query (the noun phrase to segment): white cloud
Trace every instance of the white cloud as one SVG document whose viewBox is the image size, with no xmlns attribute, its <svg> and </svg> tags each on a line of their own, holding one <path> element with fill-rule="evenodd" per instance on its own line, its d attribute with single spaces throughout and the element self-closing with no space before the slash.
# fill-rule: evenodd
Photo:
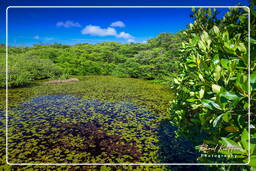
<svg viewBox="0 0 256 171">
<path fill-rule="evenodd" d="M 125 27 L 125 24 L 121 21 L 117 21 L 110 24 L 112 25 L 109 26 L 116 27 Z"/>
<path fill-rule="evenodd" d="M 85 34 L 95 36 L 102 36 L 100 37 L 107 36 L 113 36 L 117 38 L 120 38 L 127 39 L 128 42 L 135 42 L 134 38 L 131 34 L 124 32 L 117 33 L 117 32 L 114 27 L 101 28 L 100 26 L 92 25 L 88 25 L 80 32 L 83 34 Z"/>
<path fill-rule="evenodd" d="M 41 38 L 37 35 L 32 38 L 38 40 Z"/>
<path fill-rule="evenodd" d="M 127 42 L 130 43 L 134 43 L 136 41 L 133 39 L 128 39 Z"/>
<path fill-rule="evenodd" d="M 116 36 L 117 34 L 115 29 L 110 27 L 106 28 L 102 28 L 99 26 L 92 25 L 88 25 L 82 30 L 82 34 L 86 34 L 96 36 Z"/>
<path fill-rule="evenodd" d="M 47 41 L 54 40 L 54 38 L 52 37 L 41 37 L 38 35 L 36 35 L 32 38 L 36 40 Z"/>
<path fill-rule="evenodd" d="M 117 37 L 126 39 L 130 39 L 134 37 L 132 36 L 128 33 L 122 32 L 120 33 L 115 37 Z"/>
<path fill-rule="evenodd" d="M 68 20 L 64 22 L 60 21 L 62 22 L 58 22 L 57 21 L 56 26 L 61 27 L 69 28 L 72 27 L 81 27 L 81 26 L 78 22 L 70 21 L 72 20 Z"/>
</svg>

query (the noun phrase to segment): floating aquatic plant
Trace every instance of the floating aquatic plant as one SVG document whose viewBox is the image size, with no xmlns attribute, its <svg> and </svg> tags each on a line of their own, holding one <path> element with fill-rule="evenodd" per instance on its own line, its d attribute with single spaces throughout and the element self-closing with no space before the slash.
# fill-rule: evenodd
<svg viewBox="0 0 256 171">
<path fill-rule="evenodd" d="M 9 125 L 10 133 L 9 141 L 10 159 L 15 162 L 34 162 L 38 161 L 43 162 L 63 162 L 67 161 L 72 162 L 74 158 L 81 162 L 87 163 L 96 162 L 118 162 L 118 159 L 123 159 L 123 162 L 145 162 L 143 156 L 149 155 L 157 149 L 155 145 L 157 140 L 154 134 L 157 122 L 156 115 L 144 107 L 125 102 L 107 102 L 96 100 L 83 100 L 79 98 L 70 96 L 42 96 L 30 100 L 30 101 L 21 103 L 18 107 L 9 112 Z M 74 154 L 72 157 L 68 154 Z"/>
</svg>

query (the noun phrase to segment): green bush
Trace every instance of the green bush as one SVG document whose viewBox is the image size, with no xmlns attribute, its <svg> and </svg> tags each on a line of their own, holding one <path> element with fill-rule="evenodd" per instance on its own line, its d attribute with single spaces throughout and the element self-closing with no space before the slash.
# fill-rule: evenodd
<svg viewBox="0 0 256 171">
<path fill-rule="evenodd" d="M 138 64 L 134 58 L 132 58 L 128 60 L 124 63 L 118 64 L 114 70 L 113 69 L 112 75 L 119 77 L 125 77 L 138 78 L 140 77 L 139 68 L 140 65 Z"/>
<path fill-rule="evenodd" d="M 30 56 L 25 53 L 23 54 L 12 54 L 8 55 L 8 86 L 10 87 L 14 87 L 23 86 L 29 84 L 31 81 L 55 77 L 56 78 L 57 78 L 64 74 L 62 68 L 53 63 L 51 60 L 47 59 L 42 59 L 37 56 Z M 2 55 L 0 63 L 0 68 L 1 72 L 0 79 L 1 80 L 0 87 L 4 87 L 6 86 L 5 77 L 6 79 L 5 57 Z"/>
<path fill-rule="evenodd" d="M 204 162 L 214 161 L 228 163 L 233 162 L 237 163 L 248 162 L 249 153 L 251 153 L 251 160 L 250 165 L 255 167 L 256 159 L 256 147 L 255 142 L 251 144 L 248 152 L 248 106 L 249 108 L 248 100 L 249 94 L 251 99 L 251 111 L 255 111 L 255 92 L 256 74 L 254 65 L 251 65 L 251 86 L 249 90 L 248 85 L 248 74 L 249 68 L 247 43 L 248 45 L 248 26 L 247 19 L 248 13 L 247 9 L 230 9 L 221 20 L 216 18 L 217 10 L 204 9 L 193 10 L 194 23 L 189 25 L 189 29 L 183 32 L 186 38 L 182 44 L 179 73 L 174 80 L 173 89 L 176 93 L 176 98 L 172 102 L 170 110 L 172 123 L 179 127 L 178 133 L 193 142 L 194 146 L 206 144 L 210 147 L 214 147 L 218 145 L 229 146 L 240 148 L 242 150 L 224 151 L 219 151 L 218 154 L 230 154 L 237 155 L 237 158 L 227 160 L 206 158 L 198 158 L 199 161 Z M 253 138 L 256 138 L 255 129 L 250 129 Z M 255 56 L 252 56 L 252 63 L 255 63 Z M 255 118 L 252 118 L 251 123 L 255 123 Z M 212 152 L 206 152 L 208 155 Z"/>
</svg>

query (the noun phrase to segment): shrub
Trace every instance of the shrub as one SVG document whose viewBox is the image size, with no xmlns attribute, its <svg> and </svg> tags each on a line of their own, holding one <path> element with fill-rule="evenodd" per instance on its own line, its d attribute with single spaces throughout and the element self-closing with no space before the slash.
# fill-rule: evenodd
<svg viewBox="0 0 256 171">
<path fill-rule="evenodd" d="M 54 64 L 51 60 L 47 59 L 42 59 L 37 56 L 29 56 L 28 57 L 26 53 L 22 54 L 10 54 L 8 57 L 8 86 L 11 87 L 23 86 L 30 83 L 31 81 L 55 77 L 59 77 L 64 74 L 62 68 Z M 0 78 L 1 80 L 0 87 L 4 87 L 6 86 L 5 81 L 6 74 L 5 73 L 6 68 L 5 67 L 5 58 L 3 57 L 0 62 L 0 67 L 1 73 Z"/>
<path fill-rule="evenodd" d="M 225 151 L 221 151 L 217 154 L 230 154 L 237 155 L 237 158 L 226 160 L 220 160 L 213 159 L 211 161 L 226 162 L 248 163 L 248 153 L 252 153 L 250 166 L 255 165 L 255 144 L 251 144 L 250 152 L 248 150 L 248 136 L 247 132 L 248 128 L 248 98 L 250 93 L 252 102 L 250 103 L 255 104 L 255 88 L 256 74 L 251 67 L 251 88 L 248 90 L 248 51 L 247 47 L 248 41 L 248 30 L 247 17 L 248 13 L 246 9 L 232 9 L 221 19 L 216 19 L 216 10 L 206 9 L 193 10 L 195 19 L 194 23 L 190 24 L 190 28 L 183 32 L 187 39 L 183 44 L 181 51 L 182 55 L 180 63 L 180 71 L 178 76 L 174 80 L 173 87 L 176 93 L 176 99 L 172 101 L 171 109 L 171 122 L 179 127 L 179 135 L 185 135 L 195 145 L 206 144 L 213 147 L 220 145 L 236 147 L 242 150 Z M 202 162 L 209 162 L 210 158 L 198 158 Z M 256 137 L 255 131 L 253 129 L 251 133 L 254 138 Z M 251 107 L 251 111 L 255 110 L 255 105 Z M 255 118 L 252 118 L 252 123 L 255 123 Z M 253 58 L 254 63 L 256 58 Z"/>
</svg>

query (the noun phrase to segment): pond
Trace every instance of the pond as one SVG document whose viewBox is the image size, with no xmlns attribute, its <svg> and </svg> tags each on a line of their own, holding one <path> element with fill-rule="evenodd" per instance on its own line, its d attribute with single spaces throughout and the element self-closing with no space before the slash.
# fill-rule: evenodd
<svg viewBox="0 0 256 171">
<path fill-rule="evenodd" d="M 161 152 L 161 136 L 159 132 L 163 131 L 161 126 L 170 115 L 168 112 L 169 102 L 172 98 L 171 92 L 168 86 L 154 83 L 144 80 L 128 78 L 117 78 L 109 76 L 84 76 L 79 78 L 79 82 L 52 85 L 46 84 L 42 81 L 36 82 L 29 87 L 10 89 L 9 94 L 8 146 L 9 162 L 14 163 L 160 163 L 159 152 Z M 1 100 L 2 109 L 4 109 L 4 91 L 1 89 Z M 1 124 L 1 134 L 4 134 L 4 121 Z M 4 113 L 2 112 L 0 117 L 4 119 Z M 3 137 L 0 141 L 4 142 Z"/>
</svg>

